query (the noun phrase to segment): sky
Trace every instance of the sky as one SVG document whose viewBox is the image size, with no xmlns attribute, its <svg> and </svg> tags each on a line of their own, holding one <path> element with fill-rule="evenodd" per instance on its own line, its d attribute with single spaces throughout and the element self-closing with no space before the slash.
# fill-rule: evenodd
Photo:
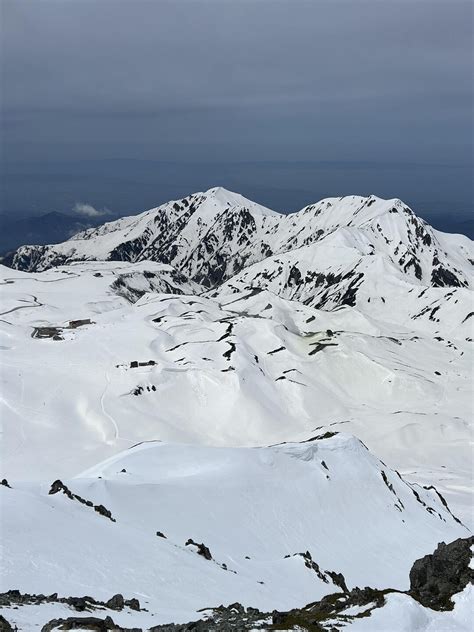
<svg viewBox="0 0 474 632">
<path fill-rule="evenodd" d="M 126 214 L 140 212 L 167 200 L 215 186 L 224 186 L 278 210 L 290 212 L 323 197 L 358 193 L 401 198 L 423 215 L 442 213 L 457 220 L 472 211 L 473 3 L 460 0 L 287 0 L 171 0 L 1 0 L 1 169 L 3 173 L 0 206 L 3 216 L 19 216 L 54 211 Z"/>
</svg>

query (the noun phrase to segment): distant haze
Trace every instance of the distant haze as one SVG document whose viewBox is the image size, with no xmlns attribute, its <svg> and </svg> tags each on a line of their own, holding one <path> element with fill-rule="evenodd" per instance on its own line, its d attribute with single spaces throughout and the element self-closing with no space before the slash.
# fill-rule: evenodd
<svg viewBox="0 0 474 632">
<path fill-rule="evenodd" d="M 353 193 L 402 198 L 420 214 L 461 221 L 472 209 L 472 42 L 472 3 L 459 0 L 373 1 L 202 1 L 84 0 L 2 0 L 2 213 L 17 217 L 50 211 L 94 213 L 130 214 L 211 186 L 223 185 L 280 211 L 294 210 L 321 197 Z"/>
</svg>

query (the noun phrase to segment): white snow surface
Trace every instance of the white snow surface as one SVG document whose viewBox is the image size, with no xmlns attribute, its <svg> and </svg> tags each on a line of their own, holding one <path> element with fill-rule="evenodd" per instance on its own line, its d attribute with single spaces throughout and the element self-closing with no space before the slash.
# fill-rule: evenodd
<svg viewBox="0 0 474 632">
<path fill-rule="evenodd" d="M 411 561 L 431 551 L 439 541 L 465 537 L 469 531 L 455 520 L 439 499 L 419 486 L 411 486 L 373 456 L 360 441 L 344 433 L 327 438 L 263 448 L 217 448 L 146 442 L 128 450 L 66 482 L 72 493 L 109 509 L 116 523 L 60 493 L 49 495 L 49 484 L 16 483 L 12 490 L 1 486 L 3 559 L 2 591 L 14 586 L 23 592 L 68 595 L 90 595 L 105 600 L 117 592 L 137 598 L 150 612 L 132 616 L 143 625 L 196 618 L 196 609 L 237 601 L 269 612 L 303 605 L 339 589 L 324 571 L 342 572 L 350 589 L 355 585 L 407 589 Z M 188 538 L 207 544 L 214 560 L 203 559 L 193 546 L 184 546 Z M 308 551 L 320 568 L 324 581 L 296 554 Z M 155 535 L 160 530 L 167 539 Z"/>
<path fill-rule="evenodd" d="M 473 624 L 473 613 L 474 591 L 473 585 L 469 585 L 460 593 L 452 598 L 456 606 L 452 611 L 438 612 L 424 607 L 407 595 L 397 594 L 389 594 L 386 599 L 386 604 L 383 608 L 374 610 L 370 617 L 355 620 L 349 625 L 350 632 L 471 632 Z"/>
<path fill-rule="evenodd" d="M 196 609 L 237 601 L 268 611 L 300 606 L 338 589 L 329 577 L 327 584 L 295 554 L 309 551 L 322 571 L 343 572 L 348 585 L 406 589 L 412 561 L 433 550 L 439 542 L 467 536 L 472 525 L 472 350 L 474 305 L 472 299 L 473 244 L 466 237 L 435 232 L 400 201 L 358 197 L 330 198 L 285 217 L 219 187 L 88 231 L 61 245 L 21 247 L 8 262 L 16 269 L 0 266 L 1 474 L 13 487 L 1 487 L 2 587 L 7 589 L 108 599 L 116 592 L 138 597 L 150 612 L 111 613 L 118 624 L 143 626 L 196 619 Z M 469 594 L 462 593 L 452 613 L 431 613 L 404 595 L 389 595 L 386 606 L 356 623 L 363 629 L 391 632 L 390 617 L 397 615 L 395 630 L 463 630 Z M 68 611 L 65 605 L 8 608 L 8 619 L 27 631 L 31 619 L 43 623 Z M 59 477 L 79 496 L 111 510 L 116 523 L 62 494 L 48 495 L 50 484 Z M 210 547 L 215 561 L 206 561 L 185 543 L 189 537 Z M 57 337 L 33 337 L 45 327 L 56 328 Z M 68 322 L 80 319 L 92 321 L 72 329 Z M 345 433 L 309 441 L 330 431 Z M 462 524 L 454 520 L 438 491 Z"/>
<path fill-rule="evenodd" d="M 7 478 L 29 480 L 72 475 L 142 440 L 157 439 L 168 441 L 228 446 L 257 446 L 291 440 L 303 440 L 327 429 L 353 432 L 387 463 L 424 484 L 436 484 L 464 521 L 471 521 L 471 342 L 445 334 L 452 321 L 447 318 L 436 324 L 436 332 L 425 331 L 416 320 L 412 328 L 385 322 L 375 311 L 374 317 L 346 305 L 332 311 L 319 310 L 264 290 L 212 296 L 147 292 L 139 300 L 133 290 L 145 291 L 152 280 L 157 286 L 164 277 L 179 291 L 189 292 L 189 283 L 176 281 L 168 267 L 156 263 L 90 262 L 56 268 L 43 273 L 25 273 L 3 268 L 2 311 L 0 317 L 2 393 L 2 471 Z M 92 324 L 74 329 L 62 329 L 62 340 L 31 338 L 35 327 L 66 324 L 72 319 L 91 318 Z M 392 301 L 392 315 L 398 308 L 400 323 L 408 303 Z M 460 296 L 454 307 L 463 314 L 470 297 Z M 132 361 L 156 363 L 131 369 Z"/>
</svg>

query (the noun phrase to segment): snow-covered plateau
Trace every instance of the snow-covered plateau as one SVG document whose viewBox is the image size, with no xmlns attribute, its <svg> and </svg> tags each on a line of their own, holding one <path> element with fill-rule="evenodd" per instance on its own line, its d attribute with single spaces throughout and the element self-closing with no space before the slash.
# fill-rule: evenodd
<svg viewBox="0 0 474 632">
<path fill-rule="evenodd" d="M 436 611 L 414 599 L 408 578 L 414 561 L 434 551 L 439 543 L 470 537 L 472 525 L 472 353 L 474 310 L 472 295 L 473 244 L 466 236 L 438 233 L 399 200 L 355 196 L 323 200 L 292 214 L 282 215 L 219 187 L 87 231 L 59 245 L 23 246 L 6 257 L 0 269 L 1 449 L 0 521 L 2 546 L 1 592 L 21 591 L 0 601 L 2 616 L 19 630 L 41 630 L 51 619 L 112 616 L 115 627 L 90 629 L 151 628 L 161 624 L 193 622 L 203 617 L 202 609 L 237 603 L 267 613 L 301 608 L 326 596 L 367 586 L 379 592 L 391 589 L 371 611 L 354 604 L 320 630 L 443 632 L 470 630 L 471 586 L 453 596 L 454 610 Z M 279 626 L 271 618 L 254 629 L 319 629 Z M 125 604 L 106 603 L 120 592 Z M 90 596 L 85 606 L 67 598 Z"/>
</svg>

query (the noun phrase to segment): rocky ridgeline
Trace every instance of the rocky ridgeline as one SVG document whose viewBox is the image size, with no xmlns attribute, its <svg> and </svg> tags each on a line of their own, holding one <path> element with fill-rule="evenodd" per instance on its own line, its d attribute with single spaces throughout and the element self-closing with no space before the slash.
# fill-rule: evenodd
<svg viewBox="0 0 474 632">
<path fill-rule="evenodd" d="M 264 613 L 254 608 L 244 608 L 241 604 L 236 603 L 226 607 L 222 606 L 211 611 L 208 618 L 186 624 L 177 624 L 161 625 L 151 628 L 149 632 L 229 632 L 257 630 L 305 630 L 319 632 L 339 632 L 338 628 L 331 625 L 327 626 L 325 622 L 329 620 L 349 621 L 356 617 L 340 615 L 344 610 L 354 606 L 368 607 L 363 616 L 368 616 L 371 610 L 384 606 L 384 595 L 391 591 L 380 591 L 369 588 L 356 589 L 345 593 L 336 593 L 326 596 L 318 602 L 286 612 L 275 611 L 271 613 Z"/>
<path fill-rule="evenodd" d="M 85 499 L 78 495 L 73 493 L 60 479 L 54 481 L 48 493 L 51 495 L 61 492 L 66 495 L 69 499 L 77 501 L 84 505 L 92 508 L 99 514 L 107 518 L 113 522 L 117 522 L 112 516 L 110 511 L 102 505 L 95 505 L 90 501 Z"/>
<path fill-rule="evenodd" d="M 50 595 L 36 594 L 23 594 L 18 590 L 11 590 L 7 592 L 0 594 L 0 607 L 11 606 L 34 605 L 39 605 L 47 603 L 60 603 L 68 605 L 78 611 L 82 611 L 91 610 L 99 608 L 108 608 L 116 611 L 120 611 L 126 608 L 137 611 L 141 610 L 139 601 L 135 598 L 127 600 L 120 594 L 115 595 L 105 602 L 97 600 L 89 596 L 79 597 L 58 597 L 57 592 Z"/>
<path fill-rule="evenodd" d="M 239 603 L 210 610 L 208 618 L 186 624 L 172 624 L 153 627 L 149 632 L 228 632 L 258 630 L 305 630 L 309 632 L 339 632 L 339 627 L 334 624 L 347 623 L 357 618 L 370 616 L 373 610 L 384 606 L 386 594 L 400 592 L 392 589 L 380 590 L 369 588 L 355 588 L 349 591 L 342 580 L 343 593 L 335 593 L 325 596 L 319 601 L 285 612 L 264 613 L 254 608 L 245 608 Z M 407 594 L 420 603 L 435 610 L 451 610 L 454 605 L 450 598 L 461 591 L 470 583 L 474 583 L 474 570 L 469 567 L 474 537 L 459 539 L 449 544 L 440 543 L 435 552 L 420 559 L 415 562 L 410 573 L 410 589 Z M 348 615 L 343 613 L 353 607 L 364 608 L 356 615 Z M 301 554 L 311 567 L 313 561 L 305 555 Z"/>
<path fill-rule="evenodd" d="M 109 615 L 104 620 L 94 617 L 88 617 L 84 618 L 76 617 L 70 617 L 66 619 L 56 619 L 49 622 L 41 628 L 41 632 L 52 632 L 55 630 L 91 630 L 97 632 L 105 632 L 109 631 L 120 632 L 142 632 L 141 628 L 123 628 L 115 624 L 113 620 Z"/>
<path fill-rule="evenodd" d="M 384 606 L 386 594 L 398 592 L 392 589 L 379 590 L 368 587 L 348 590 L 342 577 L 340 583 L 343 591 L 328 595 L 316 602 L 284 612 L 265 613 L 251 607 L 246 608 L 239 603 L 209 609 L 205 618 L 185 624 L 165 624 L 152 627 L 148 632 L 241 632 L 253 630 L 301 630 L 309 632 L 339 632 L 334 624 L 347 623 L 357 618 L 370 616 L 373 610 Z M 471 549 L 474 545 L 474 536 L 464 539 L 459 539 L 449 544 L 440 543 L 434 553 L 417 560 L 410 571 L 410 589 L 407 594 L 424 606 L 440 611 L 453 609 L 452 596 L 460 592 L 470 583 L 474 583 L 474 570 L 469 566 L 472 556 Z M 49 596 L 21 594 L 17 589 L 0 595 L 0 606 L 16 606 L 49 603 L 65 603 L 79 612 L 105 608 L 117 611 L 127 608 L 140 611 L 140 605 L 137 599 L 126 600 L 119 593 L 105 603 L 89 597 L 76 597 L 60 598 L 55 594 Z M 115 624 L 110 615 L 103 619 L 94 616 L 82 617 L 75 616 L 64 619 L 53 619 L 43 626 L 41 632 L 52 632 L 56 630 L 91 630 L 97 632 L 142 632 L 141 628 L 123 628 Z M 0 632 L 13 632 L 16 630 L 0 615 Z M 364 608 L 356 615 L 344 614 L 347 608 L 357 607 Z M 301 554 L 312 568 L 312 560 L 305 554 Z"/>
<path fill-rule="evenodd" d="M 296 257 L 286 256 L 306 247 L 323 243 L 339 249 L 340 243 L 334 236 L 338 232 L 343 242 L 352 239 L 351 247 L 360 248 L 361 259 L 368 259 L 370 255 L 383 254 L 397 272 L 416 284 L 423 282 L 427 287 L 469 287 L 467 251 L 456 249 L 455 257 L 448 256 L 443 238 L 399 200 L 383 200 L 374 196 L 365 197 L 351 196 L 322 200 L 290 215 L 272 212 L 234 193 L 218 188 L 164 204 L 141 215 L 123 218 L 80 233 L 67 242 L 45 246 L 25 245 L 3 258 L 2 263 L 15 269 L 32 272 L 92 259 L 98 260 L 135 262 L 147 260 L 171 265 L 174 269 L 137 285 L 133 279 L 123 277 L 115 283 L 113 289 L 133 302 L 145 291 L 166 291 L 182 293 L 184 286 L 197 285 L 202 289 L 217 288 L 231 278 L 245 285 L 266 287 L 269 280 L 276 276 L 283 281 L 278 293 L 290 294 L 307 284 L 320 294 L 313 306 L 353 305 L 364 278 L 364 270 L 356 260 L 349 269 L 341 270 L 339 265 L 332 271 L 319 266 L 306 266 Z M 252 266 L 265 260 L 269 263 L 254 276 L 244 279 L 240 274 Z"/>
<path fill-rule="evenodd" d="M 16 608 L 27 605 L 64 604 L 79 612 L 88 612 L 96 610 L 108 609 L 119 612 L 126 608 L 136 611 L 142 610 L 139 602 L 136 598 L 126 599 L 120 594 L 115 595 L 105 602 L 97 600 L 89 596 L 79 597 L 58 597 L 57 592 L 50 595 L 22 593 L 18 590 L 11 590 L 5 593 L 0 594 L 0 607 L 12 607 Z M 104 631 L 111 630 L 122 630 L 122 628 L 116 626 L 109 615 L 104 620 L 97 617 L 70 617 L 66 619 L 55 619 L 43 626 L 42 632 L 48 632 L 59 629 L 64 630 L 78 629 Z M 17 628 L 13 627 L 4 617 L 0 615 L 0 632 L 16 632 Z M 142 632 L 136 628 L 129 630 L 123 629 L 123 632 Z"/>
</svg>

